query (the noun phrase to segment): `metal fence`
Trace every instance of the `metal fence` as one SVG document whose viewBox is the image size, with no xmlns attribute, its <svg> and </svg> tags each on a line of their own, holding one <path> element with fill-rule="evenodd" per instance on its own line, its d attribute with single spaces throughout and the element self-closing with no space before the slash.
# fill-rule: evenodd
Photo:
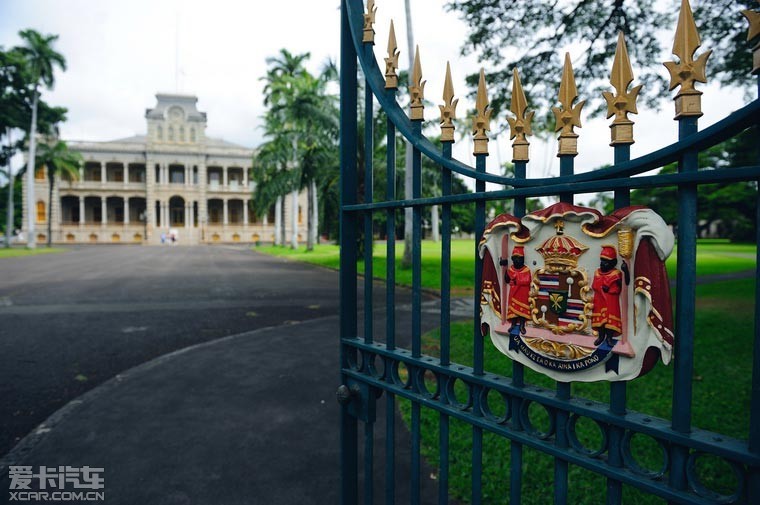
<svg viewBox="0 0 760 505">
<path fill-rule="evenodd" d="M 626 485 L 675 503 L 760 503 L 760 294 L 756 285 L 753 352 L 752 394 L 748 441 L 693 428 L 692 399 L 696 297 L 697 187 L 710 183 L 760 180 L 760 165 L 698 170 L 697 154 L 759 124 L 760 100 L 756 100 L 703 131 L 698 130 L 700 92 L 693 86 L 704 70 L 704 58 L 694 59 L 691 11 L 683 2 L 675 52 L 681 61 L 669 65 L 679 90 L 676 100 L 678 142 L 630 161 L 629 80 L 619 73 L 611 103 L 618 109 L 612 129 L 614 166 L 574 175 L 575 140 L 572 75 L 563 77 L 559 111 L 566 119 L 559 139 L 560 177 L 526 179 L 527 155 L 525 101 L 513 95 L 514 178 L 486 173 L 488 114 L 484 88 L 479 94 L 474 128 L 475 167 L 468 166 L 452 158 L 454 93 L 447 79 L 442 120 L 442 147 L 438 148 L 422 134 L 421 70 L 417 64 L 410 78 L 411 118 L 397 103 L 398 53 L 391 39 L 384 71 L 377 66 L 374 50 L 374 2 L 369 0 L 367 12 L 360 0 L 342 0 L 340 103 L 341 107 L 341 303 L 340 368 L 342 504 L 373 503 L 377 495 L 394 504 L 399 486 L 408 486 L 411 504 L 432 500 L 422 495 L 421 409 L 433 409 L 439 416 L 439 464 L 436 470 L 438 503 L 449 503 L 449 428 L 452 418 L 471 426 L 471 504 L 482 504 L 483 436 L 487 431 L 510 440 L 509 494 L 498 502 L 518 504 L 523 500 L 524 450 L 537 450 L 554 458 L 554 472 L 544 479 L 554 490 L 554 503 L 568 503 L 568 466 L 575 465 L 606 478 L 606 503 L 622 503 Z M 674 362 L 672 366 L 672 411 L 669 421 L 626 409 L 626 382 L 609 383 L 609 403 L 600 403 L 573 396 L 570 382 L 557 382 L 554 391 L 525 383 L 523 365 L 513 361 L 511 378 L 495 375 L 484 368 L 484 341 L 480 332 L 480 291 L 475 287 L 472 338 L 472 368 L 450 361 L 450 318 L 451 218 L 453 205 L 475 204 L 475 226 L 473 286 L 479 286 L 482 273 L 476 247 L 486 223 L 486 201 L 513 200 L 515 216 L 524 216 L 527 197 L 559 196 L 560 201 L 572 203 L 575 194 L 614 190 L 616 208 L 629 205 L 631 189 L 674 185 L 678 189 L 677 262 Z M 440 356 L 433 358 L 422 353 L 421 241 L 423 209 L 437 204 L 441 207 Z M 412 264 L 411 325 L 408 329 L 409 350 L 396 345 L 396 246 L 397 211 L 412 208 Z M 386 115 L 387 158 L 385 199 L 373 199 L 373 166 L 371 154 L 358 167 L 357 152 L 373 152 L 373 114 L 377 102 Z M 384 216 L 387 234 L 385 300 L 373 299 L 373 216 Z M 734 474 L 735 490 L 720 494 L 701 484 L 697 461 L 706 454 L 724 461 Z M 411 402 L 409 475 L 397 475 L 397 408 L 400 398 Z M 396 136 L 406 138 L 412 150 L 413 197 L 405 200 L 396 194 Z M 662 448 L 662 460 L 655 470 L 638 464 L 629 447 L 634 436 L 648 437 Z M 420 185 L 423 155 L 440 167 L 441 196 L 423 198 Z M 579 444 L 574 432 L 578 419 L 591 419 L 603 433 L 601 449 L 590 451 Z M 538 431 L 527 414 L 530 405 L 541 405 L 549 416 L 549 430 Z M 452 173 L 474 180 L 474 193 L 452 194 Z M 385 335 L 373 336 L 373 307 L 385 304 Z M 504 399 L 505 414 L 497 417 L 490 409 L 486 397 L 494 391 Z M 677 174 L 636 176 L 672 163 L 678 163 Z M 359 138 L 358 92 L 364 89 L 363 138 Z M 463 384 L 467 398 L 456 395 L 454 383 Z M 365 278 L 363 293 L 357 293 L 359 274 Z M 501 189 L 486 192 L 486 182 L 500 185 Z M 358 257 L 358 240 L 364 241 L 363 258 Z M 381 402 L 384 419 L 375 419 Z M 364 259 L 362 272 L 356 270 L 359 259 Z M 376 440 L 382 443 L 381 451 L 375 451 Z"/>
</svg>

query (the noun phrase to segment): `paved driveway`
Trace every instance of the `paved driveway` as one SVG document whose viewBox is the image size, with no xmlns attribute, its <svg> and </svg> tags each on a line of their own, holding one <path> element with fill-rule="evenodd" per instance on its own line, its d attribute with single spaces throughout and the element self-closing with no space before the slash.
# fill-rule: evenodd
<svg viewBox="0 0 760 505">
<path fill-rule="evenodd" d="M 339 301 L 337 273 L 254 253 L 244 247 L 181 247 L 96 246 L 69 249 L 66 253 L 0 260 L 0 444 L 0 455 L 5 454 L 23 437 L 63 405 L 119 373 L 161 355 L 194 344 L 261 328 L 337 314 Z"/>
</svg>

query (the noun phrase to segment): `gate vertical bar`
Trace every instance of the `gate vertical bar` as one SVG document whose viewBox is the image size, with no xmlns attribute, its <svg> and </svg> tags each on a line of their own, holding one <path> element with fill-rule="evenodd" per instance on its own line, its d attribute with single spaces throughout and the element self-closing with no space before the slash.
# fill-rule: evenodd
<svg viewBox="0 0 760 505">
<path fill-rule="evenodd" d="M 697 187 L 693 184 L 679 185 L 678 194 L 677 266 L 676 316 L 675 324 L 678 337 L 674 347 L 674 379 L 672 409 L 672 430 L 682 433 L 690 433 L 691 427 L 693 354 L 695 325 L 694 323 L 696 276 L 697 198 Z M 689 450 L 681 446 L 672 446 L 669 484 L 679 490 L 686 489 L 686 466 Z M 679 141 L 697 132 L 697 117 L 687 116 L 679 119 Z M 693 172 L 697 170 L 697 152 L 693 151 L 684 154 L 678 165 L 679 173 Z"/>
<path fill-rule="evenodd" d="M 754 334 L 752 364 L 752 375 L 749 442 L 749 451 L 756 454 L 760 453 L 760 283 L 756 277 L 755 281 Z M 760 468 L 750 468 L 748 487 L 748 503 L 757 503 L 760 499 Z M 760 245 L 760 180 L 757 180 L 756 200 L 756 222 L 758 226 L 756 232 L 756 244 Z M 760 269 L 760 246 L 756 252 L 756 269 Z M 760 96 L 760 77 L 758 78 L 758 93 Z M 760 127 L 755 126 L 756 132 Z"/>
<path fill-rule="evenodd" d="M 440 338 L 440 365 L 448 367 L 450 363 L 450 320 L 451 298 L 450 284 L 451 256 L 451 203 L 444 203 L 442 207 L 441 287 Z M 449 62 L 447 62 L 443 94 L 444 104 L 441 108 L 441 131 L 442 153 L 444 159 L 451 159 L 455 127 L 452 120 L 455 118 L 457 101 L 454 101 L 454 92 Z M 447 505 L 449 501 L 449 431 L 450 425 L 449 416 L 442 411 L 439 415 L 439 452 L 438 501 L 439 505 Z M 441 183 L 443 197 L 451 195 L 452 191 L 452 175 L 450 170 L 442 168 L 441 173 Z M 445 403 L 446 393 L 440 391 L 441 399 Z"/>
<path fill-rule="evenodd" d="M 633 122 L 628 117 L 628 113 L 637 113 L 636 102 L 640 85 L 629 92 L 628 88 L 633 80 L 633 73 L 623 33 L 621 30 L 618 34 L 618 40 L 610 78 L 610 82 L 615 89 L 615 94 L 608 92 L 602 93 L 608 104 L 608 118 L 614 114 L 615 118 L 610 126 L 611 132 L 611 145 L 614 150 L 614 164 L 618 165 L 630 160 L 630 147 L 633 142 Z M 623 468 L 622 445 L 624 430 L 618 426 L 611 425 L 609 431 L 608 461 L 611 467 Z M 610 382 L 610 414 L 623 417 L 626 413 L 627 382 Z M 623 490 L 622 482 L 612 477 L 607 477 L 607 505 L 618 505 L 622 502 Z M 630 189 L 624 188 L 614 191 L 614 208 L 619 209 L 630 205 Z"/>
<path fill-rule="evenodd" d="M 341 10 L 340 127 L 341 204 L 340 223 L 340 336 L 342 340 L 357 338 L 357 296 L 356 235 L 357 221 L 356 214 L 344 210 L 343 206 L 356 203 L 357 163 L 356 159 L 357 147 L 357 56 L 352 40 L 348 16 L 347 0 L 342 1 Z M 341 505 L 351 505 L 358 502 L 358 474 L 357 419 L 350 414 L 348 405 L 341 405 L 341 451 L 340 455 L 341 473 Z M 356 350 L 342 343 L 339 354 L 342 369 L 348 368 L 349 359 L 356 356 Z M 347 376 L 341 375 L 341 384 L 346 384 Z"/>
<path fill-rule="evenodd" d="M 756 454 L 760 453 L 760 284 L 756 275 L 755 285 L 754 330 L 751 396 L 749 442 L 749 451 Z M 760 468 L 750 468 L 748 487 L 748 503 L 754 503 L 760 501 Z M 760 245 L 760 180 L 756 180 L 756 244 Z M 760 99 L 760 65 L 752 70 L 757 76 L 757 95 Z M 754 61 L 760 62 L 760 43 L 754 49 Z M 756 251 L 756 270 L 760 270 L 760 247 Z M 754 125 L 755 135 L 760 135 L 760 125 Z M 760 155 L 756 161 L 760 162 Z"/>
<path fill-rule="evenodd" d="M 395 222 L 396 210 L 391 208 L 386 212 L 386 236 L 386 346 L 388 350 L 395 351 Z M 392 505 L 395 501 L 395 394 L 388 392 L 386 396 L 386 462 L 385 477 L 386 505 Z M 386 134 L 386 200 L 391 201 L 396 199 L 396 174 L 395 170 L 396 152 L 395 125 L 388 118 Z M 393 382 L 392 363 L 391 359 L 386 359 L 384 368 L 385 380 L 389 382 Z M 389 90 L 389 94 L 395 94 L 395 90 Z"/>
<path fill-rule="evenodd" d="M 373 216 L 372 211 L 366 211 L 364 215 L 364 341 L 368 344 L 373 342 L 373 242 Z M 373 203 L 373 187 L 374 183 L 373 172 L 373 116 L 373 94 L 369 82 L 365 80 L 364 127 L 364 203 Z M 372 505 L 374 501 L 374 420 L 367 420 L 365 424 L 364 471 L 364 505 Z M 370 362 L 362 361 L 365 373 L 369 373 Z M 363 46 L 368 52 L 372 52 L 372 46 L 367 45 Z"/>
<path fill-rule="evenodd" d="M 681 184 L 678 189 L 677 272 L 677 284 L 675 326 L 677 337 L 674 347 L 674 377 L 671 426 L 674 431 L 687 434 L 691 431 L 693 358 L 694 349 L 696 286 L 697 184 Z M 679 91 L 675 98 L 676 119 L 678 123 L 678 136 L 679 142 L 698 132 L 698 119 L 701 115 L 701 92 L 693 88 L 695 80 L 705 73 L 706 57 L 701 56 L 696 62 L 692 57 L 701 44 L 688 0 L 682 0 L 672 53 L 678 57 L 679 63 L 669 62 L 665 64 L 671 74 L 671 89 L 680 85 Z M 671 451 L 669 479 L 669 485 L 678 490 L 684 490 L 687 486 L 686 467 L 689 454 L 688 448 L 673 444 Z M 698 171 L 698 151 L 690 150 L 683 153 L 678 163 L 678 173 L 689 173 Z"/>
<path fill-rule="evenodd" d="M 520 80 L 518 70 L 516 67 L 513 73 L 512 99 L 510 108 L 516 117 L 508 119 L 512 138 L 514 138 L 512 160 L 514 164 L 515 179 L 520 180 L 526 179 L 527 173 L 527 163 L 529 159 L 529 143 L 526 136 L 532 132 L 531 125 L 533 111 L 526 116 L 527 102 Z M 521 503 L 522 479 L 522 467 L 523 445 L 515 440 L 510 443 L 510 503 L 517 504 Z M 522 399 L 517 395 L 513 395 L 510 406 L 512 427 L 517 432 L 522 431 L 521 417 Z M 512 385 L 521 389 L 524 385 L 524 366 L 516 360 L 512 360 Z M 514 199 L 514 215 L 520 219 L 526 214 L 526 197 L 518 197 Z M 506 299 L 501 303 L 507 303 Z"/>
<path fill-rule="evenodd" d="M 560 177 L 568 177 L 574 174 L 574 159 L 577 154 L 577 135 L 572 128 L 580 125 L 580 114 L 584 102 L 573 105 L 578 95 L 569 54 L 566 52 L 561 83 L 559 90 L 559 101 L 562 108 L 553 108 L 558 120 L 557 128 L 561 131 L 558 141 L 558 156 L 560 160 Z M 554 505 L 563 505 L 567 504 L 568 484 L 568 462 L 555 456 L 554 465 Z M 558 410 L 555 415 L 556 421 L 555 430 L 555 445 L 563 451 L 567 449 L 569 444 L 566 429 L 569 417 L 566 411 Z M 556 385 L 556 395 L 559 400 L 566 401 L 570 399 L 571 393 L 571 384 L 558 381 Z M 560 193 L 560 202 L 573 204 L 574 199 L 573 192 Z"/>
<path fill-rule="evenodd" d="M 422 208 L 416 205 L 413 209 L 412 238 L 412 356 L 418 359 L 421 355 L 421 214 Z M 421 433 L 420 404 L 412 400 L 411 425 L 412 436 L 411 473 L 411 505 L 419 505 L 421 498 L 421 457 L 420 453 L 421 445 Z M 417 148 L 413 148 L 412 157 L 413 182 L 412 195 L 415 200 L 421 197 L 421 153 Z M 421 136 L 421 121 L 413 121 L 413 135 L 417 137 Z M 410 379 L 414 385 L 415 379 L 410 368 Z"/>
<path fill-rule="evenodd" d="M 473 372 L 476 376 L 484 374 L 483 355 L 484 340 L 481 334 L 480 323 L 480 286 L 482 275 L 482 263 L 479 259 L 478 242 L 483 235 L 485 227 L 485 203 L 482 199 L 475 202 L 475 234 L 476 240 L 474 249 L 475 261 L 474 277 L 473 310 Z M 491 113 L 486 92 L 485 74 L 481 68 L 476 102 L 476 113 L 473 130 L 474 152 L 476 163 L 476 172 L 481 173 L 486 173 L 486 159 L 488 155 L 488 137 L 486 132 L 490 130 L 490 117 Z M 472 430 L 472 438 L 471 505 L 480 505 L 482 498 L 482 445 L 483 433 L 480 427 L 473 425 Z M 479 386 L 472 386 L 469 392 L 471 399 L 473 416 L 481 416 Z M 485 181 L 476 180 L 475 190 L 476 194 L 485 193 Z"/>
<path fill-rule="evenodd" d="M 521 503 L 523 444 L 512 440 L 510 450 L 510 503 L 517 504 Z M 512 398 L 511 411 L 512 426 L 517 431 L 522 430 L 520 413 L 522 406 L 522 399 L 516 395 Z M 512 381 L 514 386 L 520 388 L 524 387 L 524 365 L 513 359 L 512 364 Z M 527 171 L 527 162 L 523 160 L 514 160 L 515 179 L 525 179 Z M 519 197 L 514 200 L 514 206 L 515 216 L 519 218 L 523 217 L 526 212 L 526 197 Z"/>
<path fill-rule="evenodd" d="M 441 318 L 440 341 L 440 364 L 445 367 L 450 365 L 450 315 L 451 303 L 450 280 L 451 258 L 451 203 L 445 203 L 442 207 L 442 241 L 441 264 Z M 449 501 L 448 496 L 449 474 L 449 416 L 442 412 L 439 416 L 439 483 L 438 500 L 440 505 L 447 505 Z M 449 196 L 452 192 L 452 174 L 448 169 L 442 169 L 442 196 Z M 442 154 L 447 160 L 452 158 L 452 141 L 442 140 Z"/>
<path fill-rule="evenodd" d="M 417 358 L 421 357 L 421 272 L 422 206 L 413 206 L 412 211 L 412 357 Z M 412 125 L 412 139 L 418 139 L 422 137 L 422 124 L 424 117 L 424 86 L 420 58 L 419 47 L 417 47 L 414 56 L 409 86 L 410 100 L 410 117 Z M 418 505 L 421 500 L 421 408 L 420 402 L 412 401 L 411 426 L 412 435 L 411 474 L 411 505 Z M 421 178 L 422 160 L 420 151 L 415 145 L 412 149 L 412 198 L 416 200 L 422 197 L 422 183 Z M 411 387 L 415 392 L 420 393 L 424 386 L 424 376 L 420 376 L 410 366 L 409 370 Z M 411 147 L 414 143 L 408 142 L 407 148 Z"/>
<path fill-rule="evenodd" d="M 365 211 L 364 216 L 364 341 L 369 344 L 373 342 L 373 237 L 373 216 L 371 211 Z M 373 203 L 373 95 L 369 82 L 365 82 L 364 133 L 364 203 Z M 371 50 L 371 45 L 364 48 Z"/>
<path fill-rule="evenodd" d="M 386 317 L 386 348 L 393 352 L 396 348 L 395 337 L 395 228 L 396 218 L 395 209 L 389 208 L 386 214 Z M 395 394 L 388 391 L 386 397 L 386 439 L 385 450 L 386 454 L 385 477 L 385 504 L 390 505 L 395 504 L 395 423 L 396 419 L 395 404 Z M 391 201 L 396 200 L 396 127 L 389 116 L 386 126 L 386 200 Z M 385 92 L 388 99 L 395 102 L 398 83 L 397 71 L 399 54 L 393 22 L 391 19 L 388 40 L 388 55 L 386 59 Z M 386 358 L 384 364 L 384 381 L 394 383 L 394 361 L 390 358 Z M 370 0 L 368 9 L 374 17 L 374 2 Z"/>
</svg>

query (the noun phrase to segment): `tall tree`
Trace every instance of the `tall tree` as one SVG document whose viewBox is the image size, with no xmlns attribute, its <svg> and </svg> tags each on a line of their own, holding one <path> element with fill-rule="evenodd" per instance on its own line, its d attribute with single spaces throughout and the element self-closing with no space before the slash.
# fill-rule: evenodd
<svg viewBox="0 0 760 505">
<path fill-rule="evenodd" d="M 573 64 L 580 94 L 596 104 L 596 111 L 602 111 L 601 91 L 616 47 L 615 40 L 620 29 L 625 33 L 629 54 L 637 66 L 637 82 L 643 84 L 642 97 L 650 107 L 655 107 L 667 93 L 667 84 L 661 62 L 668 57 L 670 47 L 662 47 L 660 41 L 664 30 L 673 30 L 679 2 L 673 1 L 664 3 L 658 0 L 539 0 L 524 1 L 504 0 L 448 0 L 447 9 L 458 13 L 469 27 L 468 37 L 462 50 L 463 54 L 476 54 L 488 73 L 490 104 L 497 114 L 509 105 L 511 76 L 514 68 L 519 68 L 525 92 L 533 109 L 547 111 L 543 118 L 544 126 L 554 120 L 549 108 L 556 102 L 556 89 L 561 70 L 560 48 L 573 45 Z M 749 89 L 752 82 L 750 45 L 746 40 L 746 23 L 738 11 L 756 7 L 756 0 L 700 0 L 694 13 L 704 48 L 714 50 L 709 63 L 710 74 L 719 82 Z M 477 75 L 468 76 L 468 83 L 473 90 L 477 85 Z"/>
<path fill-rule="evenodd" d="M 264 93 L 264 106 L 274 106 L 287 98 L 288 92 L 288 87 L 283 85 L 284 80 L 303 75 L 306 71 L 303 63 L 310 57 L 310 53 L 294 54 L 283 48 L 278 56 L 266 58 L 268 68 L 266 76 L 262 78 L 265 82 Z M 285 232 L 285 208 L 283 204 L 284 193 L 277 197 L 275 204 L 275 244 L 284 245 L 286 241 Z M 297 213 L 298 209 L 297 192 L 291 193 L 292 209 L 292 240 L 294 248 L 297 242 Z M 268 117 L 268 121 L 278 123 L 277 128 L 285 127 L 282 117 L 276 118 Z M 295 152 L 291 152 L 291 156 L 295 157 Z M 271 131 L 271 127 L 266 128 Z"/>
<path fill-rule="evenodd" d="M 293 227 L 292 247 L 297 245 L 297 225 L 298 205 L 297 198 L 300 190 L 307 190 L 307 250 L 313 250 L 317 235 L 317 216 L 318 210 L 317 187 L 323 167 L 328 166 L 329 152 L 335 149 L 338 127 L 336 98 L 327 91 L 331 76 L 335 75 L 334 66 L 328 66 L 323 76 L 315 77 L 302 66 L 309 54 L 293 55 L 286 50 L 282 50 L 279 58 L 267 58 L 270 67 L 266 77 L 265 102 L 269 109 L 265 117 L 266 136 L 269 140 L 262 147 L 255 161 L 260 170 L 256 177 L 257 186 L 255 196 L 262 199 L 256 206 L 271 205 L 271 200 L 290 192 L 293 204 Z"/>
<path fill-rule="evenodd" d="M 404 208 L 404 247 L 402 257 L 402 267 L 409 268 L 412 264 L 412 253 L 413 211 L 411 207 Z M 412 76 L 413 61 L 415 50 L 410 0 L 405 0 L 405 17 L 406 21 L 408 68 L 407 76 Z M 409 143 L 407 140 L 405 152 L 405 173 L 404 184 L 405 198 L 410 201 L 413 197 L 413 183 L 412 158 L 413 152 Z"/>
<path fill-rule="evenodd" d="M 28 123 L 27 119 L 28 71 L 25 58 L 16 48 L 9 51 L 0 50 L 0 139 L 3 139 L 0 166 L 5 167 L 5 174 L 9 182 L 8 186 L 5 229 L 4 239 L 6 248 L 11 246 L 10 238 L 15 228 L 14 209 L 15 178 L 12 169 L 11 160 L 17 151 L 23 147 L 21 139 L 14 140 L 13 133 L 15 129 L 25 128 Z"/>
<path fill-rule="evenodd" d="M 52 216 L 54 189 L 57 177 L 64 176 L 70 179 L 78 179 L 79 175 L 79 168 L 83 160 L 80 154 L 69 150 L 67 144 L 63 141 L 58 140 L 53 143 L 41 143 L 35 165 L 38 169 L 47 168 L 48 187 L 49 191 L 47 210 L 47 247 L 51 247 L 52 239 Z"/>
<path fill-rule="evenodd" d="M 44 85 L 48 90 L 53 87 L 55 80 L 54 76 L 55 68 L 66 69 L 66 61 L 62 55 L 54 50 L 53 45 L 59 35 L 43 35 L 33 29 L 21 30 L 19 35 L 25 44 L 18 49 L 27 61 L 32 89 L 31 123 L 29 130 L 29 156 L 27 168 L 27 198 L 28 232 L 27 245 L 30 249 L 35 247 L 34 223 L 35 223 L 34 214 L 35 198 L 34 193 L 34 162 L 36 155 L 36 138 L 38 114 L 39 90 L 40 85 Z"/>
</svg>

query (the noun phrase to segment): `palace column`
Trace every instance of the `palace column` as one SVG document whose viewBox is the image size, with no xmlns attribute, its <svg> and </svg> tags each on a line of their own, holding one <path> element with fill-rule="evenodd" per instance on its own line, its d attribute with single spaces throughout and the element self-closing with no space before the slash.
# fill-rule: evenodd
<svg viewBox="0 0 760 505">
<path fill-rule="evenodd" d="M 145 192 L 146 200 L 145 220 L 146 224 L 145 231 L 146 229 L 146 242 L 151 235 L 156 222 L 155 211 L 155 199 L 154 195 L 155 177 L 155 162 L 154 162 L 146 157 L 146 171 L 145 175 L 146 193 Z"/>
<path fill-rule="evenodd" d="M 107 180 L 106 165 L 106 163 L 101 162 L 101 184 L 105 184 Z"/>
<path fill-rule="evenodd" d="M 124 219 L 123 221 L 125 226 L 129 225 L 130 220 L 129 211 L 129 197 L 125 195 L 124 200 Z"/>
<path fill-rule="evenodd" d="M 123 167 L 124 165 L 124 171 L 123 184 L 126 188 L 129 182 L 129 163 L 124 162 Z"/>
<path fill-rule="evenodd" d="M 228 187 L 228 168 L 229 167 L 225 166 L 223 168 L 223 186 L 225 189 L 225 191 Z"/>
<path fill-rule="evenodd" d="M 223 199 L 223 225 L 226 227 L 228 224 L 228 201 L 225 197 L 225 199 Z"/>
<path fill-rule="evenodd" d="M 249 184 L 248 179 L 249 179 L 248 175 L 249 169 L 245 167 L 243 169 L 243 188 L 246 192 L 248 189 Z"/>
<path fill-rule="evenodd" d="M 199 186 L 198 211 L 198 219 L 201 229 L 200 241 L 203 242 L 206 240 L 205 231 L 205 227 L 207 223 L 208 208 L 207 207 L 207 193 L 208 181 L 206 160 L 204 156 L 203 162 L 198 165 L 198 182 Z"/>
<path fill-rule="evenodd" d="M 79 199 L 79 223 L 78 223 L 80 228 L 83 228 L 85 223 L 85 196 L 80 196 Z"/>
<path fill-rule="evenodd" d="M 105 197 L 101 197 L 101 227 L 105 227 L 107 223 L 107 198 Z"/>
<path fill-rule="evenodd" d="M 249 223 L 249 200 L 244 198 L 243 203 L 244 203 L 243 208 L 243 222 L 244 228 L 247 228 Z"/>
</svg>

